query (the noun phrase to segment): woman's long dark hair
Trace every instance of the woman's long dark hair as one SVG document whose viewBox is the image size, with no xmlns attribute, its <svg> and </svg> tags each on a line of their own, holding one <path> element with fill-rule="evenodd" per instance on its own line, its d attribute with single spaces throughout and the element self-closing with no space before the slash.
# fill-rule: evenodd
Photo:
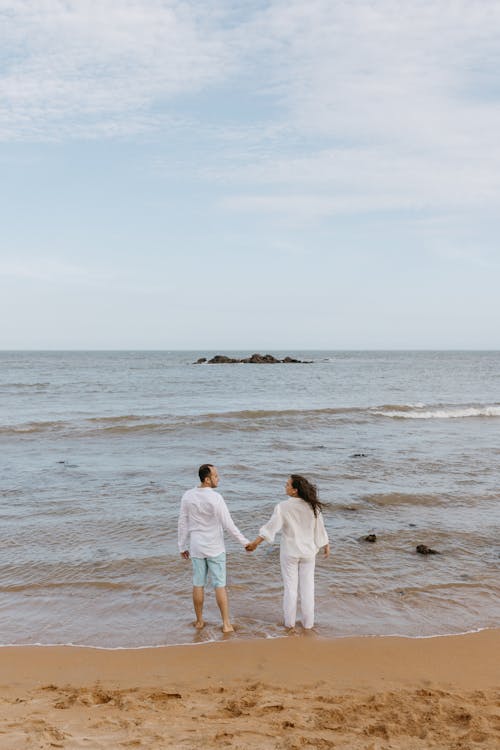
<svg viewBox="0 0 500 750">
<path fill-rule="evenodd" d="M 325 504 L 319 500 L 316 486 L 311 483 L 303 476 L 295 474 L 290 474 L 291 484 L 294 489 L 297 490 L 297 495 L 303 500 L 310 505 L 315 516 L 325 508 Z"/>
</svg>

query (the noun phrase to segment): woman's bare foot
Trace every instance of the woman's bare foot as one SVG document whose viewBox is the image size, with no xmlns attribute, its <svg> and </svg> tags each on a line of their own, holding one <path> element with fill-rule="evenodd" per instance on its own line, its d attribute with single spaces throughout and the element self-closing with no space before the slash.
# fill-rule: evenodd
<svg viewBox="0 0 500 750">
<path fill-rule="evenodd" d="M 309 636 L 312 637 L 317 636 L 317 632 L 315 628 L 313 627 L 309 628 L 303 628 L 302 634 L 305 636 Z"/>
<path fill-rule="evenodd" d="M 230 633 L 234 632 L 234 628 L 231 623 L 224 623 L 222 627 L 222 632 L 225 633 Z"/>
<path fill-rule="evenodd" d="M 194 627 L 198 630 L 200 630 L 204 628 L 205 624 L 203 620 L 200 620 L 193 623 Z"/>
</svg>

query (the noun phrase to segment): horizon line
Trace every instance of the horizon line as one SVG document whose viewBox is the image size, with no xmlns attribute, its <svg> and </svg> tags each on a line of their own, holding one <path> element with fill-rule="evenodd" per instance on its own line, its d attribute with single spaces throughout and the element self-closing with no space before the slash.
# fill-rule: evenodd
<svg viewBox="0 0 500 750">
<path fill-rule="evenodd" d="M 105 353 L 112 352 L 121 353 L 152 352 L 163 353 L 204 352 L 208 353 L 233 352 L 245 352 L 250 351 L 260 353 L 258 349 L 251 347 L 239 349 L 229 347 L 217 349 L 187 348 L 178 349 L 173 348 L 46 348 L 4 349 L 0 347 L 0 353 L 93 353 L 100 352 Z M 420 347 L 414 348 L 392 347 L 362 348 L 319 348 L 291 347 L 284 349 L 271 347 L 261 351 L 288 352 L 335 352 L 339 353 L 348 352 L 444 352 L 500 352 L 500 348 L 434 348 Z"/>
</svg>

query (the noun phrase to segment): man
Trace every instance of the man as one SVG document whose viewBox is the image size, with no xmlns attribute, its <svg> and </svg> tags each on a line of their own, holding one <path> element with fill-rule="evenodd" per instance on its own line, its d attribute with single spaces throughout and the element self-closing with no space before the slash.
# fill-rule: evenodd
<svg viewBox="0 0 500 750">
<path fill-rule="evenodd" d="M 234 630 L 230 620 L 226 584 L 226 558 L 224 540 L 224 531 L 231 533 L 244 548 L 250 541 L 240 533 L 232 519 L 223 497 L 215 491 L 219 481 L 217 470 L 212 464 L 203 464 L 199 469 L 200 486 L 186 492 L 182 498 L 178 526 L 178 541 L 180 554 L 183 559 L 191 558 L 193 569 L 193 602 L 196 618 L 195 627 L 201 630 L 204 626 L 203 615 L 204 591 L 209 571 L 215 591 L 216 600 L 222 617 L 222 632 L 229 633 Z"/>
</svg>

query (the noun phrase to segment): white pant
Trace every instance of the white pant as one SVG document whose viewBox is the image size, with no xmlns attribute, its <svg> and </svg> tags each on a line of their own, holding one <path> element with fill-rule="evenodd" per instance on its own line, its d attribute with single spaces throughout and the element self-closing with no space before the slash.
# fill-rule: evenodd
<svg viewBox="0 0 500 750">
<path fill-rule="evenodd" d="M 314 624 L 314 583 L 315 557 L 309 558 L 302 558 L 292 557 L 281 552 L 280 557 L 282 577 L 284 586 L 283 606 L 285 627 L 294 627 L 296 620 L 298 593 L 300 589 L 300 599 L 303 628 L 312 628 Z"/>
</svg>

